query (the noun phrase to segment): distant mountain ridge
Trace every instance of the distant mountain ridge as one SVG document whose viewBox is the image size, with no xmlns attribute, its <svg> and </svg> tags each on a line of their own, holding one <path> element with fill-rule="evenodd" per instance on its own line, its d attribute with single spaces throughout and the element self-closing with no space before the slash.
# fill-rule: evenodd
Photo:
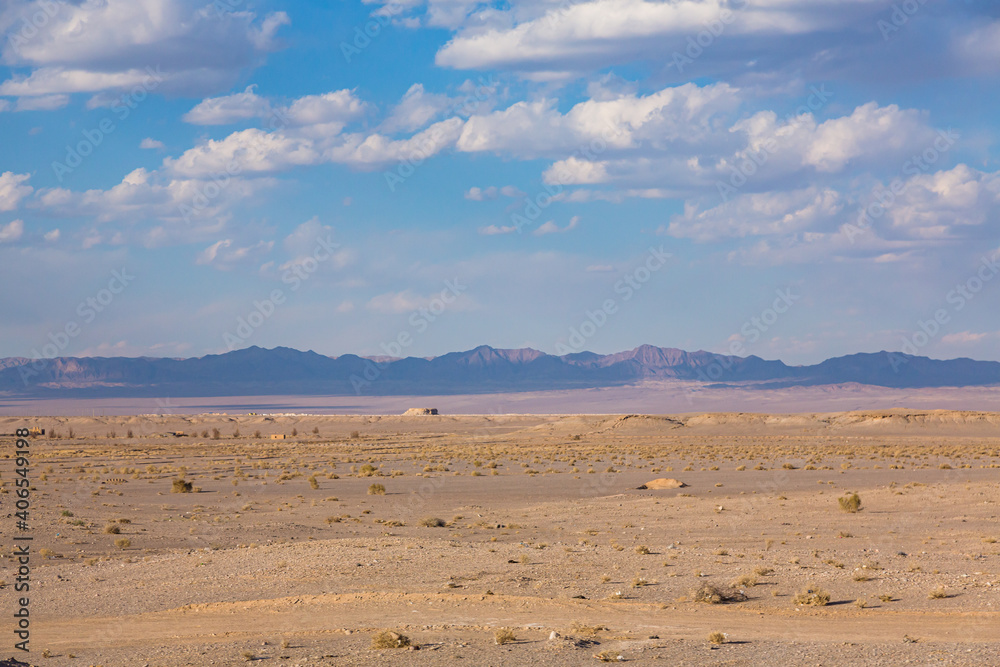
<svg viewBox="0 0 1000 667">
<path fill-rule="evenodd" d="M 790 366 L 780 361 L 643 345 L 632 350 L 606 355 L 584 352 L 555 356 L 532 349 L 497 349 L 484 345 L 467 351 L 450 353 L 432 358 L 365 358 L 350 354 L 333 357 L 281 347 L 266 349 L 255 346 L 223 354 L 185 359 L 143 357 L 139 358 L 67 357 L 39 360 L 20 358 L 0 358 L 0 394 L 7 396 L 215 396 L 238 395 L 417 395 L 485 393 L 608 387 L 653 380 L 682 380 L 756 388 L 767 388 L 854 383 L 896 388 L 1000 385 L 1000 362 L 966 359 L 938 360 L 892 352 L 862 353 L 829 359 L 813 366 Z"/>
</svg>

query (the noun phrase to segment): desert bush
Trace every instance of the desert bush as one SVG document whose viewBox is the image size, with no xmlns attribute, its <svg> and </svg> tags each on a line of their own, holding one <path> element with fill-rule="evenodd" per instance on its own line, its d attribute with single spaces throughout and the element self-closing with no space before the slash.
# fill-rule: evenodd
<svg viewBox="0 0 1000 667">
<path fill-rule="evenodd" d="M 642 555 L 647 555 L 651 553 L 648 547 L 644 545 L 640 545 L 635 547 L 635 553 Z"/>
<path fill-rule="evenodd" d="M 132 544 L 128 538 L 120 538 L 115 541 L 115 545 L 121 549 L 127 548 Z"/>
<path fill-rule="evenodd" d="M 367 477 L 374 476 L 378 473 L 378 469 L 370 464 L 366 463 L 358 470 L 358 475 L 363 477 Z"/>
<path fill-rule="evenodd" d="M 373 636 L 371 649 L 384 649 L 405 648 L 411 646 L 411 641 L 406 635 L 386 630 L 384 630 Z"/>
<path fill-rule="evenodd" d="M 385 486 L 379 483 L 374 483 L 376 484 L 371 484 L 368 488 L 368 495 L 385 495 L 386 491 Z"/>
<path fill-rule="evenodd" d="M 854 493 L 837 499 L 842 510 L 849 513 L 858 513 L 862 508 L 862 501 L 857 493 Z"/>
<path fill-rule="evenodd" d="M 757 585 L 758 579 L 755 574 L 743 574 L 735 579 L 731 584 L 734 588 L 745 587 L 752 587 Z"/>
<path fill-rule="evenodd" d="M 104 527 L 104 534 L 118 534 L 121 532 L 119 526 L 114 524 L 110 524 Z"/>
<path fill-rule="evenodd" d="M 941 599 L 950 597 L 946 590 L 945 590 L 944 586 L 939 586 L 930 592 L 928 596 L 931 599 Z"/>
<path fill-rule="evenodd" d="M 308 478 L 311 488 L 315 490 L 319 488 L 319 484 L 317 479 L 315 475 L 313 475 Z"/>
<path fill-rule="evenodd" d="M 360 438 L 360 432 L 355 430 L 350 433 L 350 438 L 352 439 L 356 439 Z"/>
<path fill-rule="evenodd" d="M 217 440 L 220 439 L 221 435 L 220 430 L 217 428 L 213 428 L 212 431 L 212 436 L 211 436 L 213 440 Z"/>
<path fill-rule="evenodd" d="M 735 602 L 741 602 L 748 599 L 746 595 L 734 589 L 724 589 L 705 582 L 691 594 L 693 601 L 711 604 L 721 604 Z"/>
<path fill-rule="evenodd" d="M 508 628 L 502 628 L 497 630 L 494 634 L 495 643 L 498 645 L 503 645 L 509 642 L 516 641 L 516 637 L 513 631 Z"/>
<path fill-rule="evenodd" d="M 795 595 L 793 602 L 798 605 L 826 606 L 830 601 L 830 594 L 820 588 L 815 588 L 808 588 L 804 589 Z"/>
<path fill-rule="evenodd" d="M 426 517 L 420 521 L 420 525 L 426 527 L 444 527 L 447 523 L 442 519 L 434 517 Z"/>
<path fill-rule="evenodd" d="M 713 632 L 708 635 L 707 639 L 710 643 L 718 645 L 724 644 L 726 641 L 726 634 L 719 632 Z"/>
<path fill-rule="evenodd" d="M 191 493 L 193 490 L 193 484 L 181 478 L 173 480 L 171 493 Z"/>
</svg>

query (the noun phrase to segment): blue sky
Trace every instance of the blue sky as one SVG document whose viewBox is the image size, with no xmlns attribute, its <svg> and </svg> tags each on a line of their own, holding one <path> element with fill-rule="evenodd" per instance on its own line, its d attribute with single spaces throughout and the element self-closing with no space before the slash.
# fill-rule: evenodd
<svg viewBox="0 0 1000 667">
<path fill-rule="evenodd" d="M 238 347 L 283 345 L 320 352 L 428 356 L 484 344 L 562 352 L 584 349 L 607 353 L 646 343 L 811 363 L 853 351 L 901 350 L 939 358 L 998 359 L 1000 167 L 995 156 L 1000 65 L 1000 7 L 988 1 L 780 0 L 623 0 L 470 2 L 465 0 L 338 1 L 160 0 L 9 0 L 0 12 L 0 356 L 198 356 Z"/>
</svg>

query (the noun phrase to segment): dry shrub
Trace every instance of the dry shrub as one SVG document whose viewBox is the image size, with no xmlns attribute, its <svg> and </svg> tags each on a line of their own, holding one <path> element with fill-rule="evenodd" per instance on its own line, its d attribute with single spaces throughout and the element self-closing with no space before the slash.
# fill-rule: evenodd
<svg viewBox="0 0 1000 667">
<path fill-rule="evenodd" d="M 798 605 L 803 605 L 824 606 L 828 604 L 831 598 L 829 593 L 820 588 L 808 588 L 804 589 L 795 595 L 793 602 Z"/>
<path fill-rule="evenodd" d="M 746 595 L 741 592 L 731 588 L 721 588 L 708 583 L 704 583 L 691 594 L 693 601 L 711 604 L 720 604 L 738 602 L 744 601 L 748 599 Z"/>
<path fill-rule="evenodd" d="M 837 499 L 842 510 L 849 513 L 858 513 L 862 508 L 862 501 L 857 493 L 854 493 Z"/>
<path fill-rule="evenodd" d="M 386 490 L 384 484 L 376 483 L 369 486 L 367 493 L 370 495 L 386 495 Z"/>
<path fill-rule="evenodd" d="M 508 628 L 500 628 L 494 633 L 495 643 L 498 645 L 503 645 L 509 642 L 516 641 L 516 637 L 513 631 Z"/>
<path fill-rule="evenodd" d="M 426 517 L 420 521 L 420 525 L 426 527 L 444 527 L 447 523 L 442 519 L 434 517 Z"/>
<path fill-rule="evenodd" d="M 713 632 L 708 635 L 707 639 L 710 643 L 718 645 L 724 644 L 727 638 L 725 634 L 720 632 Z"/>
<path fill-rule="evenodd" d="M 171 493 L 191 493 L 193 489 L 193 484 L 183 479 L 176 479 L 172 481 L 172 486 Z"/>
<path fill-rule="evenodd" d="M 386 630 L 384 630 L 373 636 L 371 649 L 386 649 L 405 648 L 411 646 L 411 641 L 406 635 Z"/>
</svg>

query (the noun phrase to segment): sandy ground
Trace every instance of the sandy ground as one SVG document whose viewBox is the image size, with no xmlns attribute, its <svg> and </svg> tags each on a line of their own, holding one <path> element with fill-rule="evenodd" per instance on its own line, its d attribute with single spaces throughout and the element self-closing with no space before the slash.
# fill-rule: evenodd
<svg viewBox="0 0 1000 667">
<path fill-rule="evenodd" d="M 429 396 L 278 396 L 115 398 L 64 399 L 22 398 L 0 395 L 0 416 L 49 415 L 105 416 L 110 415 L 273 412 L 354 415 L 397 415 L 414 406 L 435 406 L 444 414 L 576 414 L 640 413 L 657 414 L 702 411 L 742 411 L 775 413 L 898 409 L 942 409 L 1000 411 L 1000 386 L 915 389 L 893 389 L 868 385 L 848 384 L 764 390 L 748 388 L 718 387 L 696 382 L 674 381 L 650 381 L 628 386 L 557 391 Z"/>
<path fill-rule="evenodd" d="M 565 665 L 598 664 L 598 655 L 637 664 L 703 665 L 1000 664 L 1000 413 L 901 410 L 806 414 L 378 416 L 183 415 L 114 417 L 0 418 L 0 433 L 31 425 L 48 429 L 46 436 L 32 438 L 32 665 L 365 665 L 380 664 Z M 16 655 L 10 630 L 16 572 L 8 545 L 1 569 L 4 626 L 0 658 Z M 4 438 L 1 478 L 4 515 L 13 511 L 14 439 Z M 703 584 L 746 595 L 743 601 L 714 605 L 692 599 Z M 372 648 L 372 637 L 383 629 L 406 635 L 420 650 Z M 829 593 L 828 605 L 797 604 L 795 595 L 808 588 Z M 655 491 L 636 488 L 662 476 L 680 479 L 685 488 Z M 857 491 L 863 510 L 842 512 L 838 498 Z M 178 477 L 192 483 L 192 493 L 171 493 Z M 494 633 L 509 628 L 514 639 L 499 646 Z M 14 517 L 4 517 L 3 535 L 14 533 Z M 726 634 L 722 645 L 707 640 L 713 631 Z"/>
</svg>

